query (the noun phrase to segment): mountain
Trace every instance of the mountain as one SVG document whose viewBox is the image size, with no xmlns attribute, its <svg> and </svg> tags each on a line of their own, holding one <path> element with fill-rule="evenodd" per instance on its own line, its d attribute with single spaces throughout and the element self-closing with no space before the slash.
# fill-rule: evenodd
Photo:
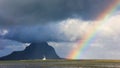
<svg viewBox="0 0 120 68">
<path fill-rule="evenodd" d="M 30 46 L 26 47 L 27 48 L 23 51 L 18 51 L 11 53 L 11 54 L 0 58 L 0 60 L 27 60 L 40 59 L 44 59 L 42 58 L 46 57 L 46 59 L 61 59 L 56 53 L 53 47 L 50 46 L 46 43 L 48 42 L 41 42 L 39 43 L 31 43 Z"/>
</svg>

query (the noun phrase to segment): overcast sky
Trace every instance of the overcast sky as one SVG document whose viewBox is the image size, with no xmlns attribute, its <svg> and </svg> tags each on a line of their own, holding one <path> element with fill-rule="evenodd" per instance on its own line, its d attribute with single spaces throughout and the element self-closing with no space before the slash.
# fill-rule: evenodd
<svg viewBox="0 0 120 68">
<path fill-rule="evenodd" d="M 26 49 L 24 48 L 30 44 L 26 44 L 26 43 L 39 42 L 49 42 L 49 45 L 53 46 L 60 57 L 64 57 L 66 58 L 73 48 L 77 46 L 77 42 L 83 39 L 81 39 L 90 28 L 90 27 L 94 26 L 93 24 L 101 21 L 96 21 L 96 17 L 104 10 L 107 9 L 108 5 L 112 4 L 113 0 L 86 0 L 0 0 L 0 56 L 3 56 L 9 54 L 14 51 L 22 50 Z M 108 22 L 108 24 L 106 24 L 102 27 L 100 29 L 95 37 L 94 42 L 90 43 L 87 49 L 83 51 L 82 56 L 78 59 L 120 59 L 119 56 L 120 56 L 119 52 L 120 42 L 120 33 L 119 28 L 120 22 L 119 17 L 120 19 L 120 12 L 119 8 L 112 14 L 114 15 L 110 16 L 106 22 Z"/>
</svg>

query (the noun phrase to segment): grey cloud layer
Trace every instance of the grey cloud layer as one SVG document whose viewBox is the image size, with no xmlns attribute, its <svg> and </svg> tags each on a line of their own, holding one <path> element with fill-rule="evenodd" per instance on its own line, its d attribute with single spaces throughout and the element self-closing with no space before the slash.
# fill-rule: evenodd
<svg viewBox="0 0 120 68">
<path fill-rule="evenodd" d="M 13 23 L 14 24 L 18 24 L 23 23 L 21 24 L 40 23 L 49 22 L 62 20 L 72 17 L 80 17 L 85 20 L 87 19 L 90 20 L 95 19 L 98 14 L 105 9 L 108 5 L 109 4 L 113 2 L 115 0 L 108 0 L 110 1 L 106 0 L 1 0 L 0 7 L 0 15 L 1 25 L 3 24 L 7 24 L 9 25 Z"/>
<path fill-rule="evenodd" d="M 71 36 L 70 38 L 69 33 L 65 32 L 64 29 L 66 29 L 65 26 L 60 25 L 62 24 L 48 24 L 46 25 L 41 25 L 27 26 L 15 26 L 3 28 L 1 28 L 0 38 L 14 40 L 19 41 L 24 43 L 39 42 L 53 41 L 58 42 L 72 42 L 78 39 L 74 38 L 76 39 L 71 39 Z M 72 35 L 74 34 L 73 32 Z M 66 31 L 68 31 L 67 29 Z"/>
</svg>

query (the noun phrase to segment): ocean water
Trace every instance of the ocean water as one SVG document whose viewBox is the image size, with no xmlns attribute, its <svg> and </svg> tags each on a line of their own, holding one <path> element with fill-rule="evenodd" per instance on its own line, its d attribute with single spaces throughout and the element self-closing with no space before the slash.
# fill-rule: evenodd
<svg viewBox="0 0 120 68">
<path fill-rule="evenodd" d="M 32 64 L 0 64 L 0 68 L 120 68 L 120 65 L 116 64 L 110 65 L 104 65 L 106 64 L 102 65 L 97 64 L 99 65 L 83 65 L 75 66 L 63 65 L 65 66 L 61 65 L 56 66 L 58 65 L 46 65 Z"/>
<path fill-rule="evenodd" d="M 0 68 L 120 68 L 120 61 L 118 60 L 31 60 L 27 61 L 22 60 L 18 61 L 0 61 Z"/>
</svg>

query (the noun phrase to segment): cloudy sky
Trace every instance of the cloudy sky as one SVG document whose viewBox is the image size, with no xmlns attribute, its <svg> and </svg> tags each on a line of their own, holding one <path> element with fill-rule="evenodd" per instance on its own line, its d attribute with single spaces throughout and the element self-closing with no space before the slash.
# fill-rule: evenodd
<svg viewBox="0 0 120 68">
<path fill-rule="evenodd" d="M 50 45 L 54 47 L 58 55 L 61 57 L 67 58 L 67 57 L 71 52 L 72 49 L 78 46 L 77 43 L 78 41 L 82 40 L 82 38 L 88 30 L 89 32 L 90 27 L 93 27 L 95 22 L 101 22 L 96 20 L 96 16 L 97 18 L 106 8 L 107 10 L 108 5 L 112 5 L 112 4 L 115 0 L 66 0 L 0 0 L 0 56 L 4 56 L 9 54 L 14 51 L 17 51 L 24 50 L 26 46 L 33 42 L 48 42 L 49 44 Z M 82 56 L 78 59 L 120 59 L 120 55 L 119 51 L 120 45 L 120 33 L 119 29 L 120 23 L 119 17 L 120 19 L 120 7 L 118 7 L 116 11 L 106 20 L 107 24 L 103 25 L 99 30 L 93 41 L 89 45 L 87 49 L 82 52 Z"/>
</svg>

